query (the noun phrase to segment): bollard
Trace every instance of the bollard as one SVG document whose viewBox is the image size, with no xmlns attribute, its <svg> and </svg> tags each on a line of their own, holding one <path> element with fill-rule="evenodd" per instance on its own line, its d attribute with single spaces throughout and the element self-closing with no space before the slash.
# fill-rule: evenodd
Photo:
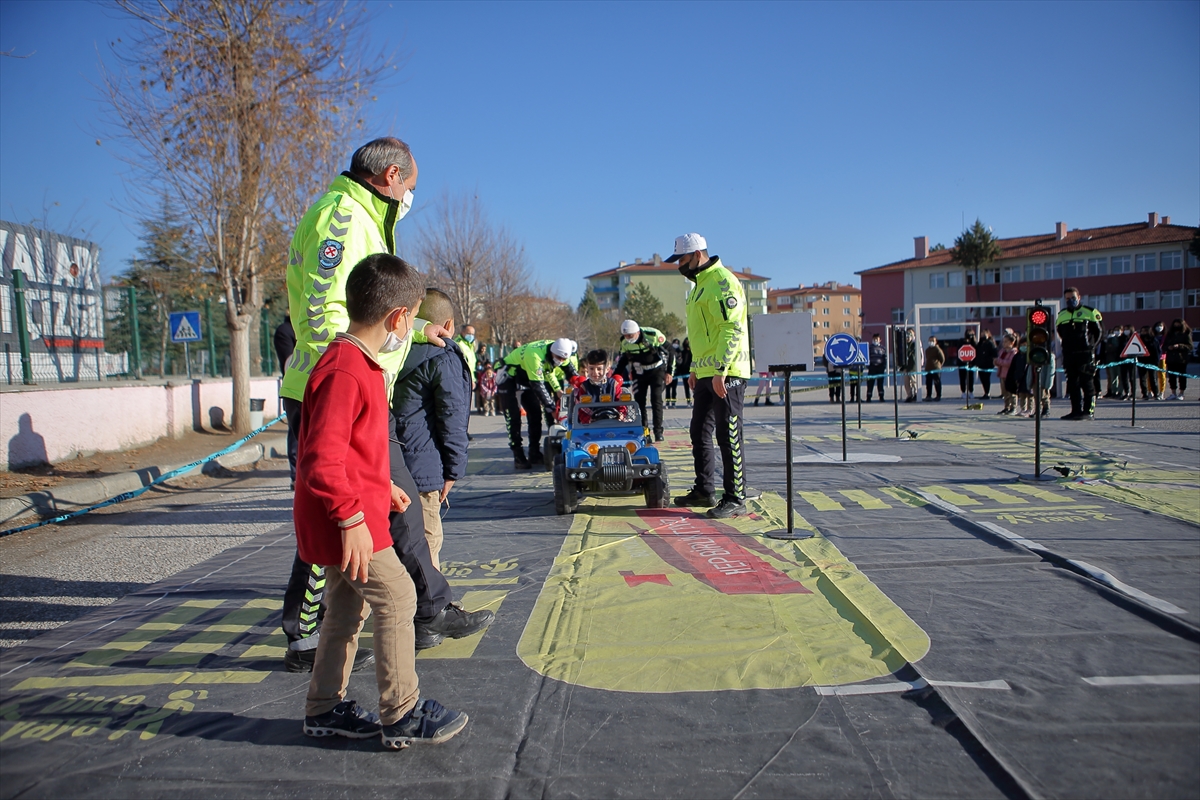
<svg viewBox="0 0 1200 800">
<path fill-rule="evenodd" d="M 265 404 L 265 398 L 250 398 L 250 424 L 252 431 L 262 427 L 263 423 Z"/>
</svg>

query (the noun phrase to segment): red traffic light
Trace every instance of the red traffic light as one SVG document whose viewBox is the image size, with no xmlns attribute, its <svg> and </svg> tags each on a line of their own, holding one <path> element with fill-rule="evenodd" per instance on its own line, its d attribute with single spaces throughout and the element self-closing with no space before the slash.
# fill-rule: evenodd
<svg viewBox="0 0 1200 800">
<path fill-rule="evenodd" d="M 1029 318 L 1031 323 L 1035 325 L 1045 325 L 1049 320 L 1049 314 L 1044 309 L 1038 308 L 1030 312 Z"/>
</svg>

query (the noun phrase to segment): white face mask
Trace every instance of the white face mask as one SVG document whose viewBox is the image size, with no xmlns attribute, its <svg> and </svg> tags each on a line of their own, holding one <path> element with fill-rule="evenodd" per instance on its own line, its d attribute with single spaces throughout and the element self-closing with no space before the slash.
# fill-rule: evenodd
<svg viewBox="0 0 1200 800">
<path fill-rule="evenodd" d="M 412 192 L 406 188 L 404 193 L 399 202 L 400 204 L 396 219 L 398 221 L 404 218 L 411 209 L 413 203 L 414 197 Z"/>
<path fill-rule="evenodd" d="M 402 337 L 396 335 L 393 331 L 389 331 L 385 340 L 381 345 L 379 349 L 379 353 L 389 353 L 399 351 L 411 337 L 412 333 L 411 323 L 408 330 Z"/>
</svg>

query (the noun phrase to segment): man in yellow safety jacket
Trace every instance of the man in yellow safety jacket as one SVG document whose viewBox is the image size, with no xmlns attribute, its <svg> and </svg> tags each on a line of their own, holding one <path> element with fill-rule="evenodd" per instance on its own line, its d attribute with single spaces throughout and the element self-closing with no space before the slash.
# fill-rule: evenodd
<svg viewBox="0 0 1200 800">
<path fill-rule="evenodd" d="M 288 362 L 280 392 L 290 432 L 298 434 L 304 391 L 312 369 L 335 335 L 349 326 L 344 285 L 352 269 L 364 257 L 379 252 L 395 253 L 394 225 L 410 210 L 417 181 L 417 166 L 406 143 L 387 136 L 365 144 L 353 154 L 350 167 L 333 181 L 328 191 L 310 207 L 298 225 L 290 245 L 286 278 L 291 319 L 297 344 Z M 390 523 L 393 544 L 415 585 L 417 597 L 416 634 L 418 649 L 434 646 L 448 636 L 456 638 L 481 630 L 495 618 L 490 610 L 483 618 L 467 614 L 453 603 L 453 593 L 444 576 L 432 565 L 419 502 L 413 502 L 405 514 L 392 513 Z M 303 563 L 297 554 L 285 596 L 282 625 L 289 642 L 284 664 L 290 672 L 310 671 L 319 633 L 318 626 L 325 579 L 323 567 Z M 412 337 L 386 342 L 377 359 L 385 371 L 389 394 L 414 338 L 445 346 L 439 337 L 450 335 L 438 325 L 418 320 Z M 417 490 L 395 439 L 392 419 L 391 480 L 413 499 Z M 370 654 L 356 658 L 355 668 L 366 667 Z M 295 454 L 288 452 L 294 476 Z"/>
<path fill-rule="evenodd" d="M 747 514 L 742 412 L 746 382 L 751 375 L 746 304 L 743 288 L 737 277 L 721 263 L 718 256 L 709 257 L 706 240 L 697 233 L 676 237 L 674 253 L 667 261 L 678 262 L 680 272 L 695 284 L 686 298 L 687 329 L 693 356 L 689 381 L 694 393 L 694 405 L 690 431 L 695 470 L 695 484 L 688 493 L 674 500 L 678 506 L 714 506 L 707 512 L 711 518 L 725 518 Z M 724 489 L 724 495 L 718 505 L 715 499 L 715 459 L 712 442 L 714 434 L 721 452 Z"/>
<path fill-rule="evenodd" d="M 619 356 L 613 371 L 634 384 L 634 398 L 639 408 L 644 425 L 648 427 L 646 413 L 647 394 L 650 395 L 655 441 L 664 441 L 664 393 L 667 377 L 674 368 L 673 350 L 667 344 L 666 335 L 654 328 L 641 326 L 636 321 L 628 319 L 622 323 L 621 330 L 622 337 L 619 344 Z"/>
<path fill-rule="evenodd" d="M 517 348 L 505 356 L 496 377 L 498 400 L 504 414 L 515 468 L 528 469 L 542 461 L 541 436 L 543 415 L 550 419 L 556 409 L 555 394 L 563 387 L 553 373 L 560 368 L 566 378 L 574 377 L 574 369 L 570 367 L 569 360 L 573 354 L 570 340 L 562 338 L 555 340 L 542 340 L 528 343 Z M 528 458 L 526 457 L 521 436 L 521 413 L 523 407 L 528 421 L 530 441 Z"/>
</svg>

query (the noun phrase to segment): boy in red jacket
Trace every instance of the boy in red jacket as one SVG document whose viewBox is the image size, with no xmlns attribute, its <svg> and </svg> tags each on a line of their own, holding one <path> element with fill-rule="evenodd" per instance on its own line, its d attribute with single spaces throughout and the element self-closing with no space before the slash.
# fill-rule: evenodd
<svg viewBox="0 0 1200 800">
<path fill-rule="evenodd" d="M 384 746 L 395 751 L 414 743 L 440 743 L 464 729 L 468 715 L 447 709 L 432 699 L 419 700 L 415 660 L 415 586 L 394 550 L 388 522 L 390 508 L 403 512 L 412 500 L 389 480 L 388 411 L 384 372 L 376 360 L 378 353 L 397 349 L 410 334 L 424 286 L 420 275 L 407 262 L 389 254 L 374 254 L 357 263 L 346 281 L 346 305 L 351 324 L 346 332 L 337 334 L 314 368 L 304 391 L 293 521 L 302 560 L 327 567 L 326 607 L 306 702 L 304 733 L 311 736 L 381 737 Z M 368 605 L 373 616 L 377 682 L 380 694 L 378 716 L 344 697 Z"/>
</svg>

